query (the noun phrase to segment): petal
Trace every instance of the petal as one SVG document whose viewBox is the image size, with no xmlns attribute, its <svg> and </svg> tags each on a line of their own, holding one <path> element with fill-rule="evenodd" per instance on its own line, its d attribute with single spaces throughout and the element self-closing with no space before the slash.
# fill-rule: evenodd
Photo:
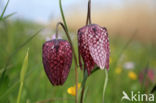
<svg viewBox="0 0 156 103">
<path fill-rule="evenodd" d="M 106 29 L 103 28 L 95 24 L 93 24 L 89 26 L 88 31 L 89 29 L 88 33 L 88 37 L 87 41 L 88 39 L 89 50 L 92 57 L 95 63 L 102 69 L 104 69 L 106 67 L 108 70 L 109 66 L 109 46 L 108 35 Z"/>
<path fill-rule="evenodd" d="M 85 67 L 85 70 L 86 68 L 88 72 L 88 76 L 90 74 L 95 65 L 95 63 L 92 58 L 90 54 L 90 53 L 87 40 L 88 33 L 87 26 L 84 27 L 78 30 L 78 42 L 79 52 L 83 59 Z"/>
<path fill-rule="evenodd" d="M 95 24 L 92 24 L 85 26 L 80 29 L 79 28 L 78 35 L 79 51 L 84 61 L 84 63 L 87 69 L 89 75 L 90 73 L 93 69 L 95 64 L 97 64 L 97 66 L 98 66 L 102 69 L 106 68 L 109 69 L 109 56 L 110 54 L 109 49 L 109 45 L 108 34 L 106 28 L 103 28 Z"/>
</svg>

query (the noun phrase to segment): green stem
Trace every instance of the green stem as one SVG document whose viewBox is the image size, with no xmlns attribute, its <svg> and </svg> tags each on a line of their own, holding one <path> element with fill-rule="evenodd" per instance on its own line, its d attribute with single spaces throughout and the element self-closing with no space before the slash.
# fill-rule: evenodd
<svg viewBox="0 0 156 103">
<path fill-rule="evenodd" d="M 78 103 L 78 74 L 77 67 L 78 65 L 75 51 L 73 45 L 73 44 L 69 35 L 69 33 L 67 25 L 64 14 L 62 6 L 61 0 L 59 0 L 59 5 L 61 13 L 62 18 L 65 28 L 65 29 L 67 36 L 68 39 L 71 44 L 74 56 L 75 68 L 75 78 L 76 86 L 76 90 L 75 103 Z"/>
<path fill-rule="evenodd" d="M 84 68 L 84 73 L 83 77 L 82 86 L 81 96 L 80 103 L 83 103 L 84 92 L 85 90 L 85 86 L 88 76 L 87 70 L 85 69 Z"/>
<path fill-rule="evenodd" d="M 108 72 L 105 68 L 105 80 L 103 90 L 103 103 L 104 103 L 104 98 L 106 89 L 108 82 Z"/>
<path fill-rule="evenodd" d="M 84 71 L 82 85 L 82 89 L 81 94 L 80 103 L 83 103 L 84 94 L 85 90 L 85 86 L 88 76 L 87 70 L 85 69 L 83 69 Z M 91 75 L 100 69 L 98 68 L 100 67 L 96 67 L 91 73 Z"/>
<path fill-rule="evenodd" d="M 68 33 L 68 29 L 67 24 L 65 19 L 63 10 L 61 0 L 59 0 L 59 5 L 61 13 L 62 19 L 64 23 L 65 27 Z"/>
<path fill-rule="evenodd" d="M 0 20 L 2 20 L 5 12 L 8 6 L 9 2 L 9 0 L 8 0 L 6 5 L 5 6 L 3 11 L 0 17 Z"/>
<path fill-rule="evenodd" d="M 31 34 L 33 35 L 29 38 L 24 42 L 22 42 L 24 43 L 20 45 L 8 58 L 4 67 L 4 71 L 3 69 L 2 74 L 0 78 L 3 78 L 5 75 L 7 68 L 10 63 L 11 60 L 22 48 L 27 44 L 36 36 L 43 30 L 43 28 L 41 29 L 35 33 L 33 34 Z"/>
<path fill-rule="evenodd" d="M 78 66 L 77 61 L 76 54 L 74 49 L 73 44 L 69 35 L 69 31 L 68 33 L 67 31 L 64 24 L 62 22 L 58 22 L 56 28 L 56 40 L 58 37 L 58 26 L 61 25 L 63 29 L 64 30 L 68 40 L 72 47 L 72 50 L 74 55 L 75 67 L 77 67 Z"/>
</svg>

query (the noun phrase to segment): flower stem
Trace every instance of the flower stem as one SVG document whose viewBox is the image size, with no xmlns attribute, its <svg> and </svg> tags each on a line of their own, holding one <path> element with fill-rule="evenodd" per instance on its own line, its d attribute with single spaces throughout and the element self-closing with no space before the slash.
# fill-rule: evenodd
<svg viewBox="0 0 156 103">
<path fill-rule="evenodd" d="M 58 38 L 58 28 L 61 22 L 58 22 L 56 26 L 56 36 L 55 34 L 57 40 Z"/>
<path fill-rule="evenodd" d="M 103 103 L 104 103 L 104 98 L 106 89 L 108 82 L 108 70 L 105 69 L 105 80 L 103 90 Z"/>
<path fill-rule="evenodd" d="M 63 21 L 66 29 L 68 33 L 68 29 L 67 24 L 65 19 L 63 10 L 61 0 L 59 0 L 59 5 L 62 18 Z"/>
<path fill-rule="evenodd" d="M 73 47 L 73 44 L 69 35 L 69 34 L 66 29 L 64 24 L 62 22 L 58 22 L 57 25 L 57 29 L 59 25 L 61 25 L 65 32 L 68 40 L 70 43 L 71 44 L 74 56 L 75 66 L 77 67 L 78 66 L 77 61 L 76 55 L 75 51 Z M 58 30 L 56 33 L 56 38 L 58 35 Z"/>
<path fill-rule="evenodd" d="M 62 19 L 64 23 L 64 25 L 63 25 L 66 33 L 67 35 L 67 37 L 72 47 L 72 50 L 74 55 L 75 69 L 75 78 L 76 86 L 76 90 L 75 103 L 78 103 L 78 74 L 77 67 L 78 65 L 75 51 L 70 37 L 69 34 L 69 33 L 66 21 L 65 19 L 63 10 L 61 0 L 59 0 L 59 5 L 61 13 Z"/>
<path fill-rule="evenodd" d="M 84 92 L 85 90 L 85 86 L 88 76 L 87 70 L 85 68 L 84 71 L 82 84 L 82 88 L 81 95 L 80 103 L 83 103 Z"/>
<path fill-rule="evenodd" d="M 88 0 L 88 9 L 87 14 L 86 25 L 93 23 L 91 21 L 91 0 Z"/>
</svg>

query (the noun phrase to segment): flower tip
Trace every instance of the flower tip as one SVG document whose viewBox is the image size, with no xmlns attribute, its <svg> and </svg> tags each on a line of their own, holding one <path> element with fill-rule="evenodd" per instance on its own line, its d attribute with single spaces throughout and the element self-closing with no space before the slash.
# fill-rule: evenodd
<svg viewBox="0 0 156 103">
<path fill-rule="evenodd" d="M 101 71 L 102 70 L 106 69 L 104 67 L 100 67 Z"/>
</svg>

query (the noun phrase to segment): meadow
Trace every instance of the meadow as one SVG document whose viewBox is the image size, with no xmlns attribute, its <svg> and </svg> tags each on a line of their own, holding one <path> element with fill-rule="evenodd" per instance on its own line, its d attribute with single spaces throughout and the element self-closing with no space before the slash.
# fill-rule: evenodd
<svg viewBox="0 0 156 103">
<path fill-rule="evenodd" d="M 33 22 L 25 20 L 14 20 L 7 19 L 0 21 L 0 103 L 16 103 L 20 86 L 21 70 L 24 59 L 29 47 L 28 67 L 24 77 L 23 86 L 20 99 L 21 99 L 20 103 L 73 103 L 76 96 L 73 96 L 67 92 L 68 88 L 75 85 L 75 79 L 74 62 L 72 65 L 68 78 L 63 86 L 52 86 L 47 77 L 44 70 L 42 62 L 42 46 L 46 39 L 47 34 L 50 38 L 55 32 L 55 28 L 52 28 L 51 31 L 46 32 L 47 27 L 43 25 Z M 138 32 L 133 31 L 127 38 L 123 36 L 118 32 L 115 34 L 109 33 L 110 49 L 111 50 L 110 57 L 110 68 L 108 73 L 109 77 L 108 84 L 106 89 L 105 98 L 105 103 L 139 103 L 141 102 L 129 101 L 121 101 L 123 95 L 122 92 L 125 91 L 130 95 L 131 91 L 145 93 L 150 93 L 153 88 L 156 84 L 156 47 L 155 42 L 145 42 L 136 38 Z M 105 74 L 103 70 L 97 70 L 93 75 L 89 76 L 86 85 L 86 89 L 84 99 L 84 103 L 102 103 L 102 92 L 105 79 Z M 77 30 L 74 29 L 69 31 L 72 38 L 77 57 L 78 56 L 77 43 Z M 82 83 L 83 72 L 78 68 L 78 82 Z M 64 33 L 60 32 L 63 36 L 62 37 L 67 40 Z M 81 87 L 79 90 L 79 95 L 80 93 Z M 156 92 L 153 93 L 156 95 Z"/>
<path fill-rule="evenodd" d="M 30 22 L 26 22 L 18 20 L 16 21 L 8 21 L 1 23 L 1 29 L 0 27 L 1 35 L 0 52 L 1 56 L 0 61 L 0 67 L 2 72 L 5 65 L 9 57 L 9 63 L 7 66 L 5 77 L 0 82 L 1 86 L 0 91 L 0 99 L 1 103 L 15 103 L 17 97 L 19 85 L 19 79 L 21 68 L 23 61 L 25 55 L 28 47 L 30 49 L 29 51 L 28 70 L 25 77 L 23 89 L 21 99 L 21 103 L 35 103 L 39 101 L 45 100 L 49 100 L 56 101 L 53 103 L 61 103 L 59 102 L 68 103 L 74 103 L 74 96 L 69 95 L 67 92 L 68 88 L 74 85 L 74 70 L 73 66 L 72 66 L 67 80 L 63 86 L 55 87 L 51 85 L 44 71 L 42 63 L 42 45 L 45 40 L 41 35 L 38 35 L 21 48 L 14 54 L 12 55 L 20 46 L 22 44 L 30 38 L 32 34 L 36 33 L 42 26 L 37 25 Z M 126 39 L 119 36 L 117 37 L 112 37 L 110 33 L 110 40 L 111 58 L 109 74 L 109 79 L 108 86 L 106 92 L 106 99 L 107 103 L 113 103 L 111 102 L 119 103 L 121 100 L 123 90 L 128 91 L 132 91 L 132 90 L 136 91 L 141 90 L 142 84 L 140 84 L 138 76 L 140 72 L 148 66 L 148 68 L 155 68 L 156 64 L 156 59 L 155 61 L 156 56 L 155 51 L 156 53 L 156 46 L 153 44 L 146 44 L 133 39 L 128 43 L 129 39 Z M 102 90 L 105 77 L 104 72 L 105 71 L 99 70 L 97 72 L 89 77 L 87 83 L 87 91 L 85 101 L 87 103 L 97 103 L 101 102 L 102 94 L 101 90 Z M 129 61 L 133 62 L 135 66 L 131 70 L 124 68 L 124 64 Z M 129 78 L 128 73 L 132 71 L 136 74 L 136 78 Z M 79 70 L 79 83 L 83 82 L 82 81 L 82 72 L 83 71 Z M 148 93 L 151 90 L 154 84 L 153 82 L 148 88 L 145 88 Z M 66 98 L 62 102 L 61 98 Z M 74 44 L 78 44 L 77 43 L 76 39 L 74 43 Z M 10 59 L 10 54 L 12 56 Z M 73 35 L 77 35 L 76 33 Z M 40 102 L 43 103 L 45 102 Z"/>
</svg>

